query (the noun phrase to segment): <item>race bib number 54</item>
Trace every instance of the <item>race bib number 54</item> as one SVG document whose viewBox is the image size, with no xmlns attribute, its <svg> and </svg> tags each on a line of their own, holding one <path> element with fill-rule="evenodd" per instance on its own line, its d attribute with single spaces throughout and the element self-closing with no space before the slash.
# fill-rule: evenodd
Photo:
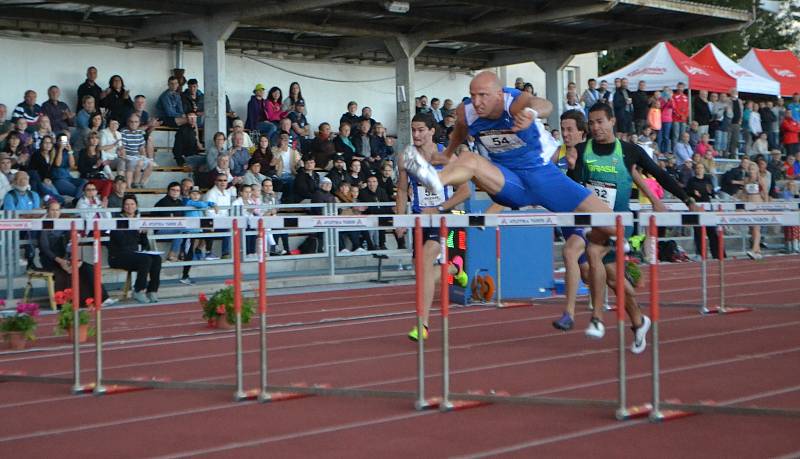
<svg viewBox="0 0 800 459">
<path fill-rule="evenodd" d="M 526 144 L 515 132 L 508 130 L 494 130 L 481 132 L 479 136 L 481 143 L 489 153 L 496 154 L 502 153 L 526 146 Z"/>
</svg>

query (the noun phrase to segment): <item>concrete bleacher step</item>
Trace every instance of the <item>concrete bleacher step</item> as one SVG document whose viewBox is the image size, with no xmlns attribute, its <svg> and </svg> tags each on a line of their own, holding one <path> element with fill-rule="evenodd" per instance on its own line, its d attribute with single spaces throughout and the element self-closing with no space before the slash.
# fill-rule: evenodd
<svg viewBox="0 0 800 459">
<path fill-rule="evenodd" d="M 155 189 L 164 191 L 169 183 L 174 181 L 179 182 L 183 179 L 191 176 L 191 169 L 179 170 L 159 170 L 154 170 L 147 183 L 146 184 L 146 189 Z"/>
</svg>

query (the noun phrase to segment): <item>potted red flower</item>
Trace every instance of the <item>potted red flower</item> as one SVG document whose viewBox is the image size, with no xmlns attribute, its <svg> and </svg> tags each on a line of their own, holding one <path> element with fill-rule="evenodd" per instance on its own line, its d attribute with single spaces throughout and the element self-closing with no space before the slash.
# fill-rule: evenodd
<svg viewBox="0 0 800 459">
<path fill-rule="evenodd" d="M 70 341 L 72 341 L 74 311 L 72 301 L 72 290 L 68 288 L 62 291 L 56 292 L 54 296 L 56 304 L 61 305 L 55 330 L 55 335 L 60 335 L 66 333 Z M 85 302 L 86 309 L 79 309 L 79 343 L 86 342 L 89 336 L 94 336 L 94 328 L 90 326 L 91 315 L 94 309 L 94 298 L 87 298 Z"/>
<path fill-rule="evenodd" d="M 198 299 L 203 311 L 203 317 L 208 323 L 208 327 L 221 328 L 230 328 L 235 325 L 234 297 L 235 293 L 232 280 L 225 281 L 226 287 L 215 292 L 210 299 L 203 293 L 199 294 Z M 255 301 L 251 298 L 246 298 L 242 297 L 242 304 L 241 308 L 242 320 L 242 324 L 249 324 L 252 315 Z"/>
<path fill-rule="evenodd" d="M 39 314 L 39 305 L 32 303 L 21 303 L 17 305 L 15 313 L 0 320 L 0 329 L 3 333 L 5 341 L 10 349 L 17 350 L 25 349 L 27 341 L 35 340 L 34 333 L 37 327 L 36 318 Z M 4 301 L 0 299 L 0 307 L 6 305 Z"/>
</svg>

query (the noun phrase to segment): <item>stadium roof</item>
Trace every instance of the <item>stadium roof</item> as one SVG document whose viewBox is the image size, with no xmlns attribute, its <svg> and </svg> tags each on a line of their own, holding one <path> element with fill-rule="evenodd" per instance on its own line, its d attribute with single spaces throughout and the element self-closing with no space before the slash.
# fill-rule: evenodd
<svg viewBox="0 0 800 459">
<path fill-rule="evenodd" d="M 213 21 L 237 23 L 237 28 L 226 43 L 227 50 L 257 56 L 297 60 L 324 60 L 338 62 L 383 64 L 393 61 L 384 41 L 400 36 L 426 44 L 416 60 L 418 67 L 460 70 L 483 68 L 530 61 L 552 54 L 574 54 L 733 31 L 747 26 L 752 20 L 751 12 L 676 0 L 576 0 L 572 1 L 530 0 L 347 1 L 337 0 L 303 0 L 263 2 L 236 0 L 87 0 L 79 1 L 0 0 L 0 24 L 2 35 L 39 34 L 114 41 L 132 46 L 166 45 L 181 41 L 188 47 L 201 44 L 190 32 L 191 25 Z"/>
</svg>

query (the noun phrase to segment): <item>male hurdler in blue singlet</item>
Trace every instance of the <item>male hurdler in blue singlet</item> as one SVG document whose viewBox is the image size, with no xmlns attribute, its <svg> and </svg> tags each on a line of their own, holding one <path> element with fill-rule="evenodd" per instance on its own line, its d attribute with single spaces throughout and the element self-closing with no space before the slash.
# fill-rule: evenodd
<svg viewBox="0 0 800 459">
<path fill-rule="evenodd" d="M 459 185 L 472 180 L 492 197 L 494 201 L 506 207 L 517 208 L 533 205 L 540 205 L 554 212 L 611 212 L 610 208 L 593 193 L 567 177 L 550 161 L 555 146 L 543 148 L 543 141 L 547 140 L 544 130 L 535 121 L 538 116 L 546 116 L 552 109 L 552 104 L 548 101 L 511 88 L 503 88 L 494 73 L 486 71 L 478 74 L 470 83 L 470 97 L 456 109 L 457 120 L 444 155 L 452 156 L 458 146 L 466 140 L 468 134 L 474 136 L 480 152 L 489 157 L 465 152 L 439 172 L 428 163 L 411 147 L 403 154 L 404 168 L 418 178 L 421 183 L 433 191 L 440 192 L 445 185 Z M 605 275 L 593 275 L 590 284 L 593 304 L 603 304 Z M 605 245 L 614 228 L 597 228 L 586 236 L 595 244 Z M 588 251 L 590 268 L 604 273 L 601 252 Z"/>
</svg>

